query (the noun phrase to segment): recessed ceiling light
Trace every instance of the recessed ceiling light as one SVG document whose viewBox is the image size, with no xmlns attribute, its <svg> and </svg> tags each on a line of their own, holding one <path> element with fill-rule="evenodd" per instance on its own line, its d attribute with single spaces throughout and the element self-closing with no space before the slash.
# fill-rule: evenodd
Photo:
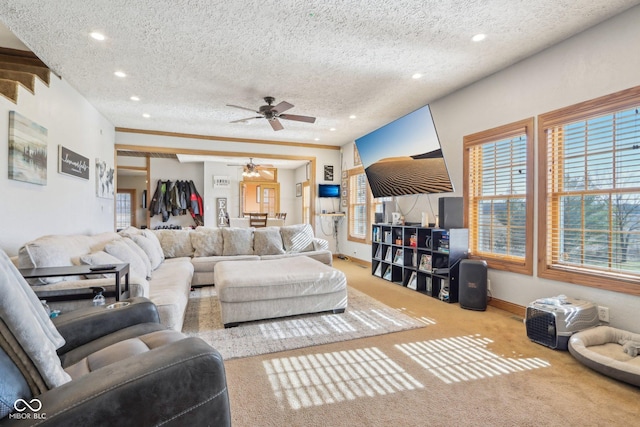
<svg viewBox="0 0 640 427">
<path fill-rule="evenodd" d="M 331 128 L 328 130 L 332 131 L 336 131 L 336 128 Z"/>
<path fill-rule="evenodd" d="M 149 118 L 151 117 L 150 114 L 146 113 L 144 113 L 141 115 L 145 118 Z"/>
<path fill-rule="evenodd" d="M 349 118 L 352 119 L 356 119 L 357 116 L 355 115 L 350 115 Z"/>
<path fill-rule="evenodd" d="M 100 41 L 104 41 L 106 37 L 102 34 L 98 32 L 93 32 L 89 35 L 94 39 Z"/>
<path fill-rule="evenodd" d="M 416 73 L 412 75 L 412 78 L 415 79 L 419 79 L 424 75 L 421 73 Z"/>
<path fill-rule="evenodd" d="M 122 71 L 116 71 L 114 74 L 119 77 L 123 78 L 126 77 L 126 73 L 125 73 Z"/>
<path fill-rule="evenodd" d="M 137 96 L 132 96 L 131 95 L 130 100 L 135 101 L 140 101 L 140 98 Z"/>
<path fill-rule="evenodd" d="M 484 40 L 486 38 L 486 34 L 479 33 L 481 34 L 477 34 L 472 37 L 472 41 L 477 42 Z"/>
<path fill-rule="evenodd" d="M 315 141 L 319 141 L 321 139 L 319 138 L 314 138 Z"/>
</svg>

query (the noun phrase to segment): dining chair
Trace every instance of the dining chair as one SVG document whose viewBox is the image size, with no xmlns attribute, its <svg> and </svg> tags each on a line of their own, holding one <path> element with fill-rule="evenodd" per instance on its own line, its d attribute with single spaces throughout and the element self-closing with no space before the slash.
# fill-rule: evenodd
<svg viewBox="0 0 640 427">
<path fill-rule="evenodd" d="M 287 213 L 285 212 L 278 212 L 280 213 L 276 213 L 275 216 L 276 219 L 280 219 L 283 221 L 283 225 L 286 219 Z"/>
<path fill-rule="evenodd" d="M 268 213 L 250 213 L 249 216 L 249 226 L 257 228 L 262 227 L 266 227 L 267 225 L 267 221 Z"/>
</svg>

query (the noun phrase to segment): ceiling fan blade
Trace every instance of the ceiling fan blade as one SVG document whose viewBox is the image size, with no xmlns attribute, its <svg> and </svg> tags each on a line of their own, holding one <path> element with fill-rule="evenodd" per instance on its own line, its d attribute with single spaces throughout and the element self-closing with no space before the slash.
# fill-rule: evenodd
<svg viewBox="0 0 640 427">
<path fill-rule="evenodd" d="M 248 120 L 263 118 L 262 116 L 256 116 L 254 117 L 250 117 L 242 119 L 236 120 L 235 120 L 228 123 L 233 123 L 244 122 Z"/>
<path fill-rule="evenodd" d="M 278 131 L 284 129 L 284 128 L 280 122 L 277 118 L 275 118 L 270 120 L 269 121 L 269 122 L 274 131 Z"/>
<path fill-rule="evenodd" d="M 254 112 L 255 113 L 260 113 L 254 109 L 244 107 L 230 104 L 226 104 L 226 106 L 237 108 L 245 110 Z"/>
<path fill-rule="evenodd" d="M 285 101 L 282 101 L 271 109 L 273 111 L 279 114 L 290 109 L 294 107 L 295 106 Z"/>
<path fill-rule="evenodd" d="M 297 121 L 311 123 L 315 123 L 316 118 L 314 117 L 297 115 L 287 114 L 282 114 L 278 116 L 281 119 Z"/>
</svg>

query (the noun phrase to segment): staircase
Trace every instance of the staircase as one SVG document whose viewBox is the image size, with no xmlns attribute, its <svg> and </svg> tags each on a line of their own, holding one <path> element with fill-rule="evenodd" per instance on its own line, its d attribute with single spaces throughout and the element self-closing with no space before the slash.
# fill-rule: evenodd
<svg viewBox="0 0 640 427">
<path fill-rule="evenodd" d="M 19 91 L 19 87 L 23 87 L 34 95 L 36 78 L 40 79 L 45 85 L 49 86 L 50 76 L 50 70 L 46 65 L 31 52 L 6 48 L 0 48 L 0 94 L 17 105 Z"/>
</svg>

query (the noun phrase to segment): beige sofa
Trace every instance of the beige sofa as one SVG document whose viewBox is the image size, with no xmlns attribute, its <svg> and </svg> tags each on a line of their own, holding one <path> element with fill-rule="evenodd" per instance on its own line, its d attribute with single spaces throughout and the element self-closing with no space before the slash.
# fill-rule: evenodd
<svg viewBox="0 0 640 427">
<path fill-rule="evenodd" d="M 256 259 L 271 259 L 308 256 L 329 265 L 333 263 L 327 240 L 314 238 L 312 228 L 307 224 L 257 229 L 249 228 L 215 228 L 199 227 L 195 230 L 141 230 L 131 227 L 118 233 L 108 232 L 95 235 L 51 235 L 41 237 L 25 244 L 13 261 L 20 268 L 63 266 L 86 264 L 94 265 L 125 262 L 130 263 L 130 297 L 142 296 L 148 298 L 157 305 L 161 323 L 172 329 L 181 330 L 191 287 L 212 284 L 215 265 L 221 261 Z M 29 280 L 40 299 L 101 285 L 111 291 L 114 287 L 113 275 L 102 275 L 98 273 L 89 277 L 57 277 Z M 91 305 L 91 299 L 49 303 L 51 308 L 68 311 Z"/>
</svg>

